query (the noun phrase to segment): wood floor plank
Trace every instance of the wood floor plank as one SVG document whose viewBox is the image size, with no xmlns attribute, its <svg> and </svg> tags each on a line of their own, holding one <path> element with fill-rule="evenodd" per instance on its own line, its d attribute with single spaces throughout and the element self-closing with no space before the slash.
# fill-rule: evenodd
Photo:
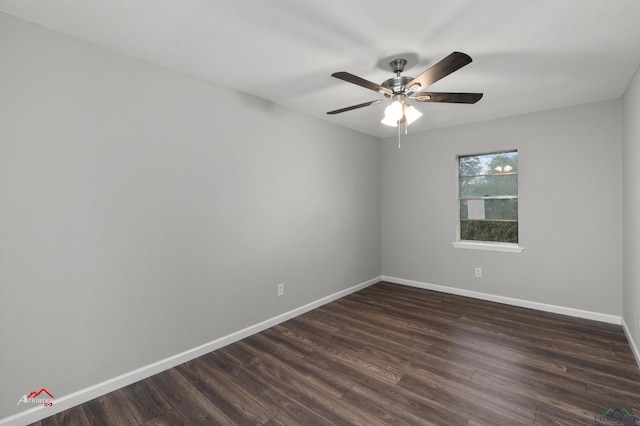
<svg viewBox="0 0 640 426">
<path fill-rule="evenodd" d="M 342 362 L 353 366 L 364 374 L 370 375 L 380 380 L 395 383 L 402 377 L 403 372 L 378 360 L 367 359 L 360 354 L 357 348 L 353 348 L 351 343 L 348 339 L 339 337 L 335 335 L 327 336 L 322 335 L 319 329 L 308 322 L 302 320 L 296 323 L 295 328 L 306 333 L 310 336 L 310 340 L 316 349 L 316 352 L 321 351 L 331 355 L 334 358 Z M 335 349 L 340 347 L 340 350 Z"/>
<path fill-rule="evenodd" d="M 213 401 L 209 399 L 204 395 L 190 382 L 174 368 L 155 375 L 150 378 L 157 388 L 162 390 L 163 395 L 172 406 L 176 410 L 184 417 L 185 423 L 198 424 L 224 425 L 233 424 L 233 419 L 229 418 L 223 411 L 218 408 L 217 401 Z"/>
<path fill-rule="evenodd" d="M 259 401 L 264 405 L 268 405 L 274 407 L 278 410 L 279 415 L 267 424 L 302 425 L 332 425 L 331 421 L 324 418 L 315 412 L 312 408 L 305 404 L 305 400 L 300 400 L 281 390 L 276 387 L 266 390 L 258 396 Z"/>
<path fill-rule="evenodd" d="M 437 402 L 426 398 L 398 387 L 393 387 L 380 383 L 371 386 L 357 385 L 342 398 L 354 405 L 364 407 L 387 425 L 397 424 L 418 425 L 463 425 L 467 423 L 467 418 L 458 414 L 456 410 L 443 406 Z"/>
<path fill-rule="evenodd" d="M 36 425 L 207 425 L 445 425 L 488 426 L 593 424 L 595 417 L 610 408 L 624 408 L 638 415 L 640 408 L 640 371 L 621 327 L 588 320 L 381 282 L 191 361 L 36 423 Z"/>
<path fill-rule="evenodd" d="M 240 383 L 236 383 L 221 370 L 201 359 L 196 359 L 175 368 L 209 400 L 215 403 L 216 407 L 236 424 L 261 424 L 265 423 L 276 414 L 267 407 L 259 405 L 251 395 L 243 390 Z"/>
<path fill-rule="evenodd" d="M 35 423 L 36 426 L 90 426 L 91 424 L 85 413 L 83 405 L 81 405 L 70 409 L 49 417 L 39 422 Z"/>
<path fill-rule="evenodd" d="M 589 398 L 597 398 L 603 400 L 612 400 L 616 401 L 616 404 L 626 408 L 633 408 L 635 413 L 640 413 L 640 384 L 635 382 L 635 389 L 624 388 L 615 386 L 604 385 L 600 383 L 593 383 L 587 379 L 586 387 L 587 393 L 592 394 Z"/>
<path fill-rule="evenodd" d="M 349 306 L 344 309 L 332 306 L 332 309 L 325 309 L 319 308 L 316 321 L 322 321 L 336 324 L 336 332 L 344 335 L 348 337 L 355 334 L 362 341 L 371 344 L 375 341 L 381 344 L 405 344 L 407 340 L 407 331 L 406 326 L 395 327 L 382 312 L 377 312 L 374 318 L 369 316 L 363 317 L 354 316 Z M 427 352 L 433 344 L 423 339 L 417 338 L 412 340 L 411 348 Z"/>
<path fill-rule="evenodd" d="M 297 376 L 305 377 L 308 382 L 313 385 L 336 398 L 339 398 L 354 385 L 351 382 L 343 380 L 338 376 L 330 374 L 326 374 L 326 370 L 308 361 L 306 357 L 301 359 L 294 355 L 289 353 L 283 346 L 275 346 L 281 350 L 272 350 L 275 348 L 265 336 L 254 336 L 257 338 L 252 340 L 254 347 L 262 351 L 262 356 L 267 358 L 274 362 L 277 368 L 282 368 L 283 365 L 292 370 L 291 372 Z"/>
<path fill-rule="evenodd" d="M 85 414 L 91 425 L 100 426 L 126 426 L 139 424 L 118 392 L 112 393 L 92 400 L 83 405 Z"/>
<path fill-rule="evenodd" d="M 226 374 L 237 386 L 241 387 L 244 391 L 250 395 L 256 395 L 267 389 L 267 386 L 262 382 L 257 380 L 243 368 L 243 365 L 238 363 L 236 359 L 231 354 L 231 348 L 228 347 L 223 350 L 215 351 L 204 356 L 203 360 Z"/>
<path fill-rule="evenodd" d="M 154 417 L 143 423 L 144 426 L 183 426 L 185 423 L 185 418 L 181 415 L 179 411 L 171 409 L 155 417 Z"/>
<path fill-rule="evenodd" d="M 457 411 L 461 416 L 483 418 L 487 420 L 493 420 L 498 424 L 516 424 L 525 423 L 532 424 L 535 417 L 535 406 L 528 400 L 509 393 L 502 393 L 490 386 L 479 386 L 472 382 L 448 381 L 434 375 L 427 381 L 422 378 L 418 378 L 407 374 L 398 385 L 431 401 L 439 403 Z"/>
<path fill-rule="evenodd" d="M 143 380 L 120 389 L 116 391 L 120 396 L 138 422 L 142 424 L 160 415 L 166 411 L 172 408 L 155 385 L 151 381 Z"/>
<path fill-rule="evenodd" d="M 333 384 L 326 380 L 322 370 L 309 371 L 308 366 L 313 364 L 298 359 L 290 354 L 287 358 L 283 351 L 272 351 L 272 346 L 267 345 L 268 337 L 257 335 L 240 343 L 244 350 L 252 352 L 254 356 L 252 367 L 259 371 L 262 376 L 269 376 L 272 384 L 270 388 L 257 397 L 261 400 L 275 401 L 284 409 L 288 411 L 294 409 L 290 415 L 299 415 L 300 407 L 296 405 L 289 405 L 282 402 L 281 396 L 285 395 L 306 407 L 305 416 L 310 412 L 322 418 L 330 424 L 343 424 L 376 425 L 380 424 L 376 419 L 368 415 L 357 407 L 350 407 L 341 401 L 340 397 L 344 392 L 333 387 Z"/>
</svg>

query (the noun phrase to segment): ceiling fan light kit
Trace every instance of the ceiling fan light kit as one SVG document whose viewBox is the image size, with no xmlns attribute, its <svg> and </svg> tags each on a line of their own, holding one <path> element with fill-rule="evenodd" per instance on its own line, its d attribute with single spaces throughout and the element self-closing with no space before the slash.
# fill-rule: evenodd
<svg viewBox="0 0 640 426">
<path fill-rule="evenodd" d="M 368 102 L 327 112 L 331 115 L 378 104 L 390 99 L 392 103 L 385 108 L 385 115 L 381 123 L 390 126 L 399 128 L 401 123 L 405 123 L 405 134 L 408 126 L 423 114 L 407 102 L 410 99 L 419 102 L 459 103 L 474 104 L 482 98 L 483 93 L 455 93 L 417 92 L 472 62 L 470 55 L 459 52 L 454 52 L 415 78 L 401 75 L 407 63 L 406 59 L 396 59 L 390 62 L 390 67 L 396 75 L 380 84 L 372 82 L 344 71 L 333 73 L 332 76 L 347 82 L 378 92 L 387 98 Z M 398 134 L 400 144 L 400 130 Z"/>
<path fill-rule="evenodd" d="M 402 95 L 395 95 L 392 103 L 385 108 L 385 115 L 381 122 L 381 123 L 392 127 L 396 127 L 401 123 L 406 122 L 406 126 L 412 123 L 423 114 L 413 106 L 409 105 L 406 101 L 406 96 Z"/>
</svg>

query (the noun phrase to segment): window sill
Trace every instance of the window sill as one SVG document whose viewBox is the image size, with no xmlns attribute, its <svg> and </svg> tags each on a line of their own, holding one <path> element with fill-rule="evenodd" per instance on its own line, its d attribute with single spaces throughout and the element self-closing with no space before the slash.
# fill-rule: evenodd
<svg viewBox="0 0 640 426">
<path fill-rule="evenodd" d="M 470 249 L 477 250 L 492 251 L 503 252 L 516 253 L 520 253 L 525 249 L 517 244 L 503 243 L 477 242 L 461 241 L 452 243 L 455 248 Z"/>
</svg>

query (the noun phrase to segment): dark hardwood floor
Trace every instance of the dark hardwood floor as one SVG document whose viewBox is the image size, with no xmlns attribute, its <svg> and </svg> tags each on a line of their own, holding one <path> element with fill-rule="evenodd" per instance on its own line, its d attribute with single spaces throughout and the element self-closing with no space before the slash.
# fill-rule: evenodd
<svg viewBox="0 0 640 426">
<path fill-rule="evenodd" d="M 382 282 L 211 353 L 36 423 L 35 425 L 299 425 L 529 425 L 533 424 L 592 425 L 609 408 L 622 408 L 640 416 L 640 373 L 622 328 L 618 326 L 402 286 Z"/>
</svg>

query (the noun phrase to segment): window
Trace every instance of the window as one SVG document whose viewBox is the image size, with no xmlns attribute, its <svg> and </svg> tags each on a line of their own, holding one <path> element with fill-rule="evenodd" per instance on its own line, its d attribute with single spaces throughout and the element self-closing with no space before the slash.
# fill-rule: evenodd
<svg viewBox="0 0 640 426">
<path fill-rule="evenodd" d="M 505 243 L 518 244 L 518 164 L 517 151 L 465 156 L 458 156 L 459 186 L 458 190 L 459 212 L 459 242 Z"/>
</svg>

